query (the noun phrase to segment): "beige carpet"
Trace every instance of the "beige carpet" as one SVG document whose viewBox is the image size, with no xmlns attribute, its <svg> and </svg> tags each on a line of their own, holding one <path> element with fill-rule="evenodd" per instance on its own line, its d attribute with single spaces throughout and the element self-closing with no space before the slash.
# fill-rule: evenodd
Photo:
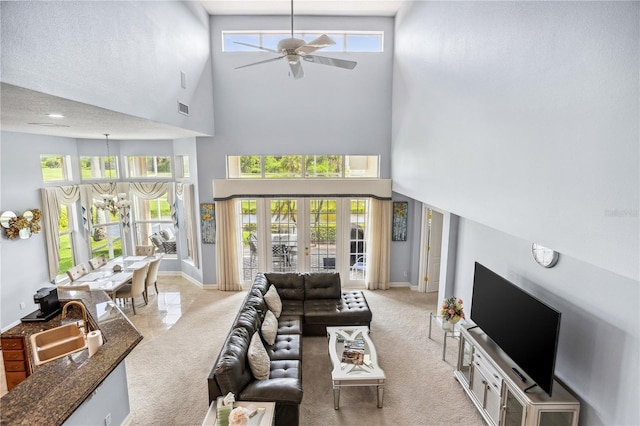
<svg viewBox="0 0 640 426">
<path fill-rule="evenodd" d="M 436 294 L 421 294 L 406 288 L 399 288 L 386 291 L 365 291 L 366 296 L 373 313 L 371 335 L 378 352 L 379 362 L 387 377 L 383 409 L 376 408 L 375 388 L 349 388 L 341 392 L 340 410 L 334 410 L 330 376 L 331 366 L 326 347 L 327 339 L 322 337 L 305 337 L 303 343 L 303 377 L 304 395 L 301 407 L 300 425 L 484 425 L 483 421 L 453 375 L 457 350 L 457 340 L 448 340 L 447 361 L 442 360 L 442 330 L 433 327 L 432 340 L 428 338 L 429 312 L 435 310 Z M 146 338 L 127 359 L 127 373 L 129 382 L 132 425 L 200 425 L 206 413 L 208 401 L 206 380 L 232 321 L 244 296 L 244 292 L 223 292 L 202 290 L 178 322 L 168 331 Z"/>
</svg>

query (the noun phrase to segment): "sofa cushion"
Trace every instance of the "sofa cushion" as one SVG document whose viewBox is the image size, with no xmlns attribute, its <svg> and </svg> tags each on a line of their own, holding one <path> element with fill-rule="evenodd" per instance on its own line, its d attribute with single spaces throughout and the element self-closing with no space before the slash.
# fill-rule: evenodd
<svg viewBox="0 0 640 426">
<path fill-rule="evenodd" d="M 264 273 L 257 273 L 252 284 L 252 289 L 257 289 L 264 295 L 267 291 L 270 285 L 271 285 L 267 279 Z"/>
<path fill-rule="evenodd" d="M 315 273 L 313 274 L 304 274 L 304 286 L 305 300 L 320 299 L 339 299 L 341 296 L 341 282 L 339 273 Z"/>
<path fill-rule="evenodd" d="M 303 321 L 302 316 L 292 315 L 281 315 L 278 319 L 278 335 L 283 334 L 303 334 Z"/>
<path fill-rule="evenodd" d="M 268 345 L 273 345 L 275 341 L 278 330 L 278 320 L 275 316 L 272 311 L 268 310 L 263 321 L 261 328 L 261 333 L 263 338 Z"/>
<path fill-rule="evenodd" d="M 284 299 L 282 302 L 282 311 L 281 315 L 293 315 L 304 316 L 304 300 L 288 300 Z"/>
<path fill-rule="evenodd" d="M 335 300 L 328 299 L 324 300 L 309 300 L 305 301 L 305 323 L 310 324 L 339 325 L 365 325 L 371 323 L 372 315 L 362 291 L 344 291 L 342 295 L 341 299 Z"/>
<path fill-rule="evenodd" d="M 262 322 L 261 315 L 254 307 L 250 306 L 246 306 L 239 312 L 234 323 L 233 327 L 242 327 L 248 330 L 250 337 L 254 333 L 260 329 Z"/>
<path fill-rule="evenodd" d="M 282 300 L 304 300 L 305 296 L 304 291 L 304 279 L 302 275 L 297 273 L 266 273 L 265 276 L 269 282 L 276 287 Z"/>
<path fill-rule="evenodd" d="M 216 366 L 213 371 L 213 375 L 222 395 L 226 395 L 229 391 L 237 396 L 253 379 L 253 375 L 247 363 L 247 352 L 251 338 L 251 334 L 245 328 L 239 327 L 231 330 L 224 345 Z"/>
<path fill-rule="evenodd" d="M 302 360 L 302 340 L 301 335 L 291 335 L 283 334 L 276 337 L 274 344 L 265 347 L 269 356 L 272 361 L 277 360 Z"/>
<path fill-rule="evenodd" d="M 279 295 L 275 286 L 271 285 L 268 291 L 264 295 L 264 299 L 268 307 L 274 314 L 277 318 L 281 315 L 282 309 L 282 303 Z"/>
<path fill-rule="evenodd" d="M 259 380 L 265 380 L 269 378 L 270 370 L 270 360 L 267 352 L 258 333 L 257 332 L 253 334 L 248 350 L 247 356 L 250 367 L 254 377 Z"/>
</svg>

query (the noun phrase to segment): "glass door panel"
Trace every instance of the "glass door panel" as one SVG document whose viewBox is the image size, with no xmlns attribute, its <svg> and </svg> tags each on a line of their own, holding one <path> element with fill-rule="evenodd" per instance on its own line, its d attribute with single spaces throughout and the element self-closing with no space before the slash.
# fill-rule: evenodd
<svg viewBox="0 0 640 426">
<path fill-rule="evenodd" d="M 245 282 L 251 282 L 259 269 L 258 230 L 257 200 L 253 199 L 241 199 L 241 234 L 243 251 L 242 258 L 242 280 Z"/>
<path fill-rule="evenodd" d="M 291 199 L 284 199 L 282 200 L 271 200 L 270 205 L 270 212 L 271 266 L 270 270 L 278 272 L 292 272 L 298 269 L 297 263 L 298 243 L 298 226 L 297 222 L 298 212 L 298 204 L 297 200 Z"/>
<path fill-rule="evenodd" d="M 334 272 L 336 268 L 336 261 L 337 257 L 336 252 L 337 204 L 336 200 L 322 199 L 309 200 L 309 244 L 308 254 L 309 260 L 308 270 L 312 272 Z"/>
<path fill-rule="evenodd" d="M 350 224 L 349 247 L 349 276 L 350 280 L 364 280 L 366 269 L 365 241 L 367 217 L 368 207 L 368 203 L 366 199 L 351 199 L 349 205 Z"/>
</svg>

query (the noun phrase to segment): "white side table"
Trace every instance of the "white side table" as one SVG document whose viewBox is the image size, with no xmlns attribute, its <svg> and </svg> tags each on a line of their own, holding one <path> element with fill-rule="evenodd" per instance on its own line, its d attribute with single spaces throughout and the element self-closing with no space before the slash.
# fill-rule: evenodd
<svg viewBox="0 0 640 426">
<path fill-rule="evenodd" d="M 273 426 L 275 423 L 275 402 L 262 402 L 240 401 L 234 401 L 234 408 L 239 407 L 246 407 L 250 405 L 255 406 L 258 410 L 257 414 L 249 420 L 247 426 Z M 217 420 L 216 399 L 210 405 L 208 412 L 201 426 L 217 426 Z"/>
<path fill-rule="evenodd" d="M 459 322 L 454 324 L 452 330 L 447 330 L 443 329 L 444 337 L 442 357 L 442 360 L 446 360 L 446 356 L 447 338 L 457 338 L 460 334 L 458 327 L 462 324 L 464 320 L 460 320 Z M 429 321 L 429 330 L 428 337 L 433 340 L 431 336 L 432 326 L 434 319 L 441 326 L 443 321 L 442 316 L 433 314 L 434 313 L 430 312 Z"/>
</svg>

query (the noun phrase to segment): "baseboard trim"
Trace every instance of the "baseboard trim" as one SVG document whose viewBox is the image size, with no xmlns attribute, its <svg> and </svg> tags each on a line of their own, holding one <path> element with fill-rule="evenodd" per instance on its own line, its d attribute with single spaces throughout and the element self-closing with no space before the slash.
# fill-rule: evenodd
<svg viewBox="0 0 640 426">
<path fill-rule="evenodd" d="M 390 282 L 389 285 L 394 288 L 399 287 L 411 287 L 411 283 L 409 282 Z"/>
</svg>

